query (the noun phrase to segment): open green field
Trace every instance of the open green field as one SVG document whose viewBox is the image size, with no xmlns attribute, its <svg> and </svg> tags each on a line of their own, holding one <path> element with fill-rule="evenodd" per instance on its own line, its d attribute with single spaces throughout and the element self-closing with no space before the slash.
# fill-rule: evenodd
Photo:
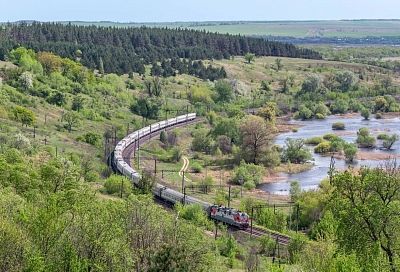
<svg viewBox="0 0 400 272">
<path fill-rule="evenodd" d="M 264 36 L 268 35 L 275 36 L 288 36 L 300 38 L 309 37 L 345 37 L 358 38 L 372 36 L 400 36 L 400 21 L 372 20 L 363 20 L 361 21 L 293 21 L 271 22 L 247 22 L 217 23 L 213 25 L 190 27 L 194 29 L 204 29 L 215 32 L 236 34 L 251 35 L 257 35 Z"/>
<path fill-rule="evenodd" d="M 151 27 L 168 27 L 175 28 L 179 27 L 223 33 L 264 36 L 287 36 L 299 38 L 320 37 L 324 37 L 328 38 L 333 37 L 343 38 L 341 37 L 358 38 L 373 36 L 375 37 L 386 36 L 400 36 L 400 20 L 345 20 L 341 21 L 275 21 L 233 22 L 188 22 L 154 23 L 126 23 L 104 22 L 72 22 L 73 24 L 84 25 L 92 25 L 122 27 L 136 27 L 144 25 Z"/>
</svg>

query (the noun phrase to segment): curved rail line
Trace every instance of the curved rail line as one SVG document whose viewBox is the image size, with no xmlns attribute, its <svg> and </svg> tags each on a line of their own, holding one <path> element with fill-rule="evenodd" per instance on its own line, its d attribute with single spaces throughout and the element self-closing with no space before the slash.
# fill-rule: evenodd
<svg viewBox="0 0 400 272">
<path fill-rule="evenodd" d="M 133 183 L 137 185 L 140 178 L 140 174 L 132 168 L 131 163 L 132 154 L 138 150 L 144 143 L 159 135 L 163 131 L 191 125 L 201 121 L 196 115 L 195 113 L 190 113 L 153 124 L 132 133 L 127 136 L 118 143 L 114 151 L 113 162 L 116 169 L 122 174 L 130 178 Z M 163 198 L 173 203 L 179 202 L 183 201 L 184 204 L 198 204 L 202 206 L 206 209 L 212 205 L 208 203 L 186 195 L 159 184 L 156 185 L 152 192 L 156 196 L 161 196 L 163 193 Z M 268 231 L 253 226 L 252 234 L 250 228 L 241 231 L 248 233 L 257 237 L 267 235 L 281 243 L 287 245 L 290 241 L 290 237 Z"/>
</svg>

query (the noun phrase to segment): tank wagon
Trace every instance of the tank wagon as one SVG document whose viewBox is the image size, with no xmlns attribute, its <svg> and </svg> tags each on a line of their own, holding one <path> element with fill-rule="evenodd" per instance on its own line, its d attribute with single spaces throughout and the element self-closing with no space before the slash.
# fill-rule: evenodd
<svg viewBox="0 0 400 272">
<path fill-rule="evenodd" d="M 247 228 L 249 224 L 249 219 L 248 215 L 230 208 L 217 206 L 183 194 L 160 184 L 156 184 L 153 189 L 153 194 L 157 197 L 173 204 L 177 203 L 188 204 L 198 204 L 207 212 L 210 218 L 243 229 Z M 138 185 L 140 178 L 140 174 L 131 167 L 123 158 L 123 153 L 126 148 L 131 145 L 137 140 L 173 126 L 174 126 L 192 121 L 196 119 L 196 112 L 184 115 L 159 122 L 143 128 L 128 135 L 118 143 L 114 151 L 113 158 L 113 163 L 118 172 L 131 180 L 134 185 Z"/>
</svg>

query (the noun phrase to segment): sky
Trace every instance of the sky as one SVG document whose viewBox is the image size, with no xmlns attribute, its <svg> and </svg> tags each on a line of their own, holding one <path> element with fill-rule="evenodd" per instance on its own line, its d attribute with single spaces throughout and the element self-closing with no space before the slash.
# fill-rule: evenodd
<svg viewBox="0 0 400 272">
<path fill-rule="evenodd" d="M 0 21 L 7 22 L 22 20 L 55 21 L 72 21 L 76 20 L 87 21 L 143 22 L 207 21 L 248 20 L 319 20 L 342 19 L 399 19 L 400 1 L 396 0 L 0 0 Z"/>
</svg>

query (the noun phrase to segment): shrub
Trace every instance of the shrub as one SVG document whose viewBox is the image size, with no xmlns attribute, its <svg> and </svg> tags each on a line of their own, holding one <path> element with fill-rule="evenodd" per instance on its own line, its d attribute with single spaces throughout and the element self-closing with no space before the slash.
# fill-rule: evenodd
<svg viewBox="0 0 400 272">
<path fill-rule="evenodd" d="M 389 138 L 389 135 L 384 133 L 382 133 L 378 135 L 377 138 L 379 140 L 385 140 Z"/>
<path fill-rule="evenodd" d="M 252 182 L 255 186 L 259 184 L 261 182 L 264 172 L 264 167 L 253 164 L 248 164 L 243 161 L 242 161 L 239 166 L 235 168 L 234 173 L 233 181 L 237 184 L 242 185 L 240 184 L 244 184 L 247 182 Z"/>
<path fill-rule="evenodd" d="M 342 99 L 337 99 L 331 106 L 331 110 L 333 113 L 337 113 L 342 114 L 347 112 L 349 107 L 348 103 L 347 101 Z"/>
<path fill-rule="evenodd" d="M 335 130 L 345 130 L 345 124 L 342 122 L 336 122 L 332 124 L 332 129 Z"/>
<path fill-rule="evenodd" d="M 349 162 L 353 162 L 358 150 L 357 146 L 355 144 L 347 143 L 346 143 L 343 148 L 346 160 L 347 161 Z"/>
<path fill-rule="evenodd" d="M 337 137 L 335 138 L 330 141 L 331 149 L 332 152 L 338 152 L 342 150 L 343 150 L 343 149 L 345 142 L 344 140 L 339 137 Z"/>
<path fill-rule="evenodd" d="M 208 218 L 201 205 L 196 204 L 194 205 L 183 205 L 179 203 L 175 206 L 175 209 L 179 212 L 179 216 L 185 219 L 186 220 L 190 221 L 196 225 L 199 226 L 211 227 L 211 221 L 208 220 Z"/>
<path fill-rule="evenodd" d="M 368 128 L 360 128 L 357 134 L 358 135 L 357 140 L 357 142 L 360 147 L 367 148 L 371 148 L 375 146 L 376 140 L 373 136 L 371 136 L 369 131 Z"/>
<path fill-rule="evenodd" d="M 292 139 L 288 138 L 286 141 L 286 146 L 283 151 L 282 156 L 282 161 L 286 162 L 297 163 L 303 163 L 311 159 L 312 157 L 310 152 L 308 148 L 304 147 L 305 143 L 303 139 Z"/>
<path fill-rule="evenodd" d="M 256 186 L 253 181 L 247 181 L 243 184 L 244 188 L 246 188 L 248 190 L 252 190 L 256 188 Z"/>
<path fill-rule="evenodd" d="M 232 145 L 231 140 L 228 136 L 222 135 L 220 136 L 218 136 L 217 140 L 218 146 L 222 153 L 224 154 L 228 154 L 232 152 Z"/>
<path fill-rule="evenodd" d="M 314 148 L 314 152 L 317 153 L 321 154 L 325 154 L 331 151 L 331 143 L 328 141 L 323 141 Z"/>
<path fill-rule="evenodd" d="M 376 119 L 382 119 L 383 117 L 381 113 L 376 113 L 375 116 Z"/>
<path fill-rule="evenodd" d="M 215 182 L 214 181 L 212 177 L 210 176 L 206 176 L 202 182 L 203 185 L 205 185 L 209 186 L 214 185 Z"/>
<path fill-rule="evenodd" d="M 176 132 L 175 131 L 171 131 L 167 133 L 167 144 L 169 147 L 177 145 L 178 140 L 178 136 Z"/>
<path fill-rule="evenodd" d="M 176 162 L 180 161 L 182 156 L 182 152 L 180 148 L 176 147 L 172 149 L 171 160 L 171 162 Z"/>
<path fill-rule="evenodd" d="M 97 146 L 97 145 L 99 142 L 101 138 L 101 136 L 97 134 L 92 132 L 90 132 L 86 133 L 83 137 L 84 142 L 85 142 L 91 145 Z"/>
<path fill-rule="evenodd" d="M 24 124 L 25 126 L 32 125 L 35 121 L 35 117 L 34 113 L 30 110 L 24 107 L 20 106 L 16 106 L 13 110 L 13 115 L 15 120 L 21 122 L 23 126 Z"/>
<path fill-rule="evenodd" d="M 326 116 L 320 113 L 317 113 L 315 116 L 316 119 L 322 120 L 326 118 Z"/>
<path fill-rule="evenodd" d="M 196 162 L 193 162 L 191 166 L 191 169 L 196 173 L 201 173 L 203 169 L 203 168 L 200 163 Z"/>
<path fill-rule="evenodd" d="M 310 145 L 317 145 L 323 142 L 324 139 L 321 137 L 314 137 L 307 139 L 305 142 L 305 144 Z"/>
<path fill-rule="evenodd" d="M 192 150 L 201 152 L 210 153 L 212 148 L 212 143 L 211 139 L 208 135 L 206 130 L 202 129 L 200 130 L 198 130 L 193 133 L 192 148 Z"/>
<path fill-rule="evenodd" d="M 394 135 L 389 136 L 385 139 L 384 139 L 383 143 L 383 147 L 388 150 L 390 150 L 394 144 L 395 142 L 399 140 L 399 136 L 396 134 L 392 134 Z"/>
<path fill-rule="evenodd" d="M 112 175 L 105 181 L 104 186 L 105 189 L 108 194 L 121 194 L 119 193 L 126 194 L 125 195 L 130 193 L 132 189 L 132 186 L 130 180 L 123 176 L 117 175 Z"/>
<path fill-rule="evenodd" d="M 385 97 L 379 96 L 381 97 L 376 97 L 374 103 L 375 101 L 375 104 L 374 108 L 375 112 L 380 112 L 378 111 L 387 112 L 388 110 L 389 105 Z"/>
<path fill-rule="evenodd" d="M 338 138 L 338 136 L 332 133 L 328 133 L 330 134 L 325 134 L 323 137 L 324 140 L 331 141 L 337 138 Z"/>
<path fill-rule="evenodd" d="M 303 120 L 307 120 L 312 118 L 313 117 L 313 113 L 310 109 L 303 105 L 301 105 L 298 112 L 298 117 Z"/>
<path fill-rule="evenodd" d="M 165 131 L 161 131 L 160 136 L 160 141 L 164 144 L 168 143 L 167 142 L 167 133 Z"/>
<path fill-rule="evenodd" d="M 298 129 L 297 128 L 293 128 L 292 131 L 293 133 L 297 133 L 298 131 Z"/>
<path fill-rule="evenodd" d="M 367 108 L 363 108 L 361 111 L 361 115 L 365 120 L 369 120 L 370 114 L 370 110 Z"/>
<path fill-rule="evenodd" d="M 329 108 L 323 103 L 322 102 L 318 103 L 315 107 L 315 110 L 314 110 L 316 117 L 316 118 L 320 119 L 324 119 L 326 116 L 330 114 Z M 319 118 L 316 116 L 319 115 L 321 117 L 323 116 L 323 118 Z"/>
</svg>

